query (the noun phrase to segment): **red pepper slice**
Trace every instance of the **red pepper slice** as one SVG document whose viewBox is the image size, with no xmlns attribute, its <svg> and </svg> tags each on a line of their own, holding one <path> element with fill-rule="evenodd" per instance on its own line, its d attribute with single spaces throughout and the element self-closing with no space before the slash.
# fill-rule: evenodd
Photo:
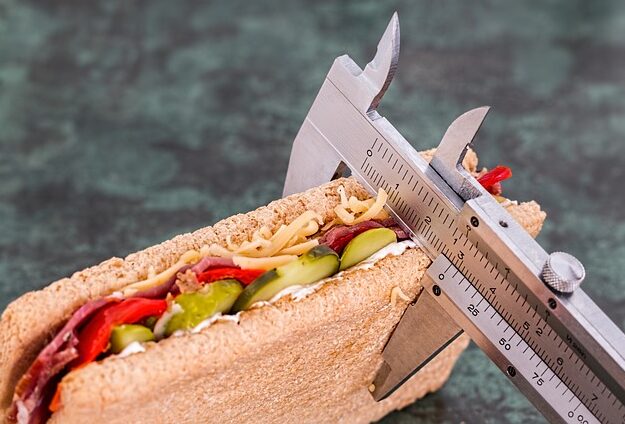
<svg viewBox="0 0 625 424">
<path fill-rule="evenodd" d="M 509 178 L 512 176 L 512 172 L 510 168 L 505 166 L 501 166 L 501 165 L 494 168 L 478 178 L 478 182 L 490 193 L 494 195 L 501 195 L 501 186 L 500 182 Z"/>
<path fill-rule="evenodd" d="M 78 336 L 79 342 L 77 348 L 79 356 L 72 365 L 72 370 L 95 360 L 99 354 L 106 350 L 108 344 L 112 329 L 116 325 L 136 323 L 146 317 L 163 314 L 167 308 L 167 301 L 160 299 L 130 298 L 103 308 L 95 314 L 84 328 L 80 331 Z"/>
<path fill-rule="evenodd" d="M 200 283 L 209 283 L 220 280 L 227 279 L 235 279 L 244 284 L 244 285 L 248 285 L 266 271 L 262 270 L 256 269 L 240 269 L 236 267 L 221 267 L 219 268 L 214 268 L 198 274 L 197 278 Z"/>
</svg>

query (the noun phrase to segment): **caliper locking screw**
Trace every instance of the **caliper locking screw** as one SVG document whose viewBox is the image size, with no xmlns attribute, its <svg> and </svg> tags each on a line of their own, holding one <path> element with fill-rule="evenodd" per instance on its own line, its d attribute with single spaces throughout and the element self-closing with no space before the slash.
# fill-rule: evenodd
<svg viewBox="0 0 625 424">
<path fill-rule="evenodd" d="M 473 216 L 470 220 L 472 226 L 474 227 L 478 227 L 479 225 L 479 221 L 477 217 Z"/>
<path fill-rule="evenodd" d="M 555 252 L 550 254 L 542 270 L 542 278 L 545 283 L 553 289 L 559 292 L 566 293 L 571 293 L 581 284 L 585 277 L 585 269 L 581 262 L 573 256 L 564 252 Z"/>
</svg>

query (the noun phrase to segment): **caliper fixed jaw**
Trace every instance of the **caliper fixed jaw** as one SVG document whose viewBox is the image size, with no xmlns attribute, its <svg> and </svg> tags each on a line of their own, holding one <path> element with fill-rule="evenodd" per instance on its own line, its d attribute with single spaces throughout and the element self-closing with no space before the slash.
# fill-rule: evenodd
<svg viewBox="0 0 625 424">
<path fill-rule="evenodd" d="M 350 106 L 371 120 L 375 120 L 381 117 L 375 111 L 392 80 L 398 65 L 400 38 L 398 14 L 394 13 L 378 44 L 376 54 L 363 71 L 347 54 L 336 58 L 307 116 L 294 141 L 283 191 L 283 196 L 303 191 L 345 175 L 348 170 L 340 155 L 321 129 L 326 122 L 314 121 L 315 112 L 326 107 L 328 102 L 332 102 L 337 91 L 349 101 Z M 339 115 L 331 119 L 342 119 Z"/>
<path fill-rule="evenodd" d="M 347 55 L 343 55 L 335 59 L 332 67 L 327 77 L 337 88 L 349 98 L 351 103 L 362 113 L 367 113 L 372 120 L 380 117 L 375 112 L 381 100 L 393 79 L 397 69 L 400 49 L 400 31 L 398 15 L 395 11 L 386 29 L 378 43 L 376 53 L 373 59 L 367 64 L 363 70 Z"/>
</svg>

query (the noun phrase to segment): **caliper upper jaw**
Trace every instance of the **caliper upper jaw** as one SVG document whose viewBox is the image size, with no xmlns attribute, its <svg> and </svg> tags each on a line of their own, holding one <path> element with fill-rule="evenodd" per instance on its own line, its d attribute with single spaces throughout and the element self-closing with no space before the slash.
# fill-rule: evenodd
<svg viewBox="0 0 625 424">
<path fill-rule="evenodd" d="M 378 43 L 376 54 L 363 70 L 347 55 L 337 57 L 327 77 L 350 101 L 360 112 L 368 114 L 372 120 L 378 117 L 375 112 L 383 96 L 390 85 L 397 69 L 400 49 L 400 30 L 398 16 L 395 11 L 386 29 Z"/>
<path fill-rule="evenodd" d="M 398 14 L 394 13 L 378 44 L 376 54 L 363 71 L 347 54 L 336 58 L 307 116 L 294 141 L 283 191 L 284 196 L 303 191 L 344 175 L 348 169 L 332 144 L 332 140 L 328 140 L 320 129 L 325 123 L 316 122 L 311 117 L 316 109 L 326 107 L 327 102 L 331 102 L 337 91 L 348 100 L 351 106 L 370 119 L 375 120 L 380 117 L 375 110 L 393 78 L 398 63 L 400 36 Z M 340 120 L 340 115 L 330 118 Z"/>
<path fill-rule="evenodd" d="M 490 106 L 483 106 L 466 112 L 454 120 L 445 133 L 430 163 L 431 166 L 462 199 L 466 201 L 487 193 L 485 189 L 461 165 L 469 146 L 473 141 L 490 109 Z"/>
</svg>

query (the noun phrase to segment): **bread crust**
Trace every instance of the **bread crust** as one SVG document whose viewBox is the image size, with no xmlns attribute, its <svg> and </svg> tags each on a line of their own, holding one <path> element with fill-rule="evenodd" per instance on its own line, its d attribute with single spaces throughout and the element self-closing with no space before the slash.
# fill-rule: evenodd
<svg viewBox="0 0 625 424">
<path fill-rule="evenodd" d="M 127 420 L 129 410 L 140 420 L 152 421 L 176 419 L 196 422 L 211 417 L 239 419 L 285 419 L 296 411 L 303 421 L 320 421 L 319 411 L 327 411 L 327 421 L 340 421 L 341 417 L 365 421 L 379 418 L 389 411 L 405 405 L 441 386 L 468 340 L 460 338 L 408 384 L 385 402 L 371 404 L 366 389 L 379 363 L 382 348 L 407 305 L 403 303 L 391 307 L 388 302 L 391 288 L 398 284 L 413 298 L 420 289 L 418 280 L 429 264 L 427 257 L 416 248 L 398 257 L 384 259 L 372 271 L 355 271 L 340 281 L 334 281 L 300 302 L 281 300 L 273 306 L 243 313 L 240 324 L 219 323 L 198 334 L 165 340 L 151 347 L 147 352 L 123 359 L 110 358 L 69 374 L 63 381 L 63 407 L 52 418 L 64 422 L 94 420 L 94 410 L 102 421 Z M 326 221 L 334 217 L 333 208 L 339 202 L 337 188 L 342 184 L 349 195 L 365 198 L 370 196 L 353 178 L 334 181 L 306 192 L 278 200 L 247 214 L 236 215 L 209 227 L 185 234 L 122 259 L 113 258 L 54 283 L 44 289 L 26 294 L 9 305 L 0 319 L 0 408 L 7 409 L 15 384 L 46 342 L 81 304 L 109 293 L 146 276 L 150 268 L 160 271 L 172 265 L 183 252 L 210 243 L 224 244 L 229 234 L 235 243 L 247 239 L 263 224 L 274 230 L 308 210 L 316 210 Z M 507 208 L 534 236 L 540 229 L 545 216 L 537 204 L 531 202 Z M 464 164 L 474 170 L 478 160 L 470 153 Z M 335 400 L 334 406 L 314 402 L 321 397 Z M 248 414 L 240 408 L 249 402 L 250 409 L 261 415 Z M 268 356 L 278 358 L 270 363 L 263 361 Z M 271 400 L 266 397 L 280 387 Z M 404 269 L 415 269 L 419 272 L 405 273 Z M 167 408 L 173 415 L 161 414 Z M 430 376 L 425 369 L 436 370 Z"/>
</svg>

